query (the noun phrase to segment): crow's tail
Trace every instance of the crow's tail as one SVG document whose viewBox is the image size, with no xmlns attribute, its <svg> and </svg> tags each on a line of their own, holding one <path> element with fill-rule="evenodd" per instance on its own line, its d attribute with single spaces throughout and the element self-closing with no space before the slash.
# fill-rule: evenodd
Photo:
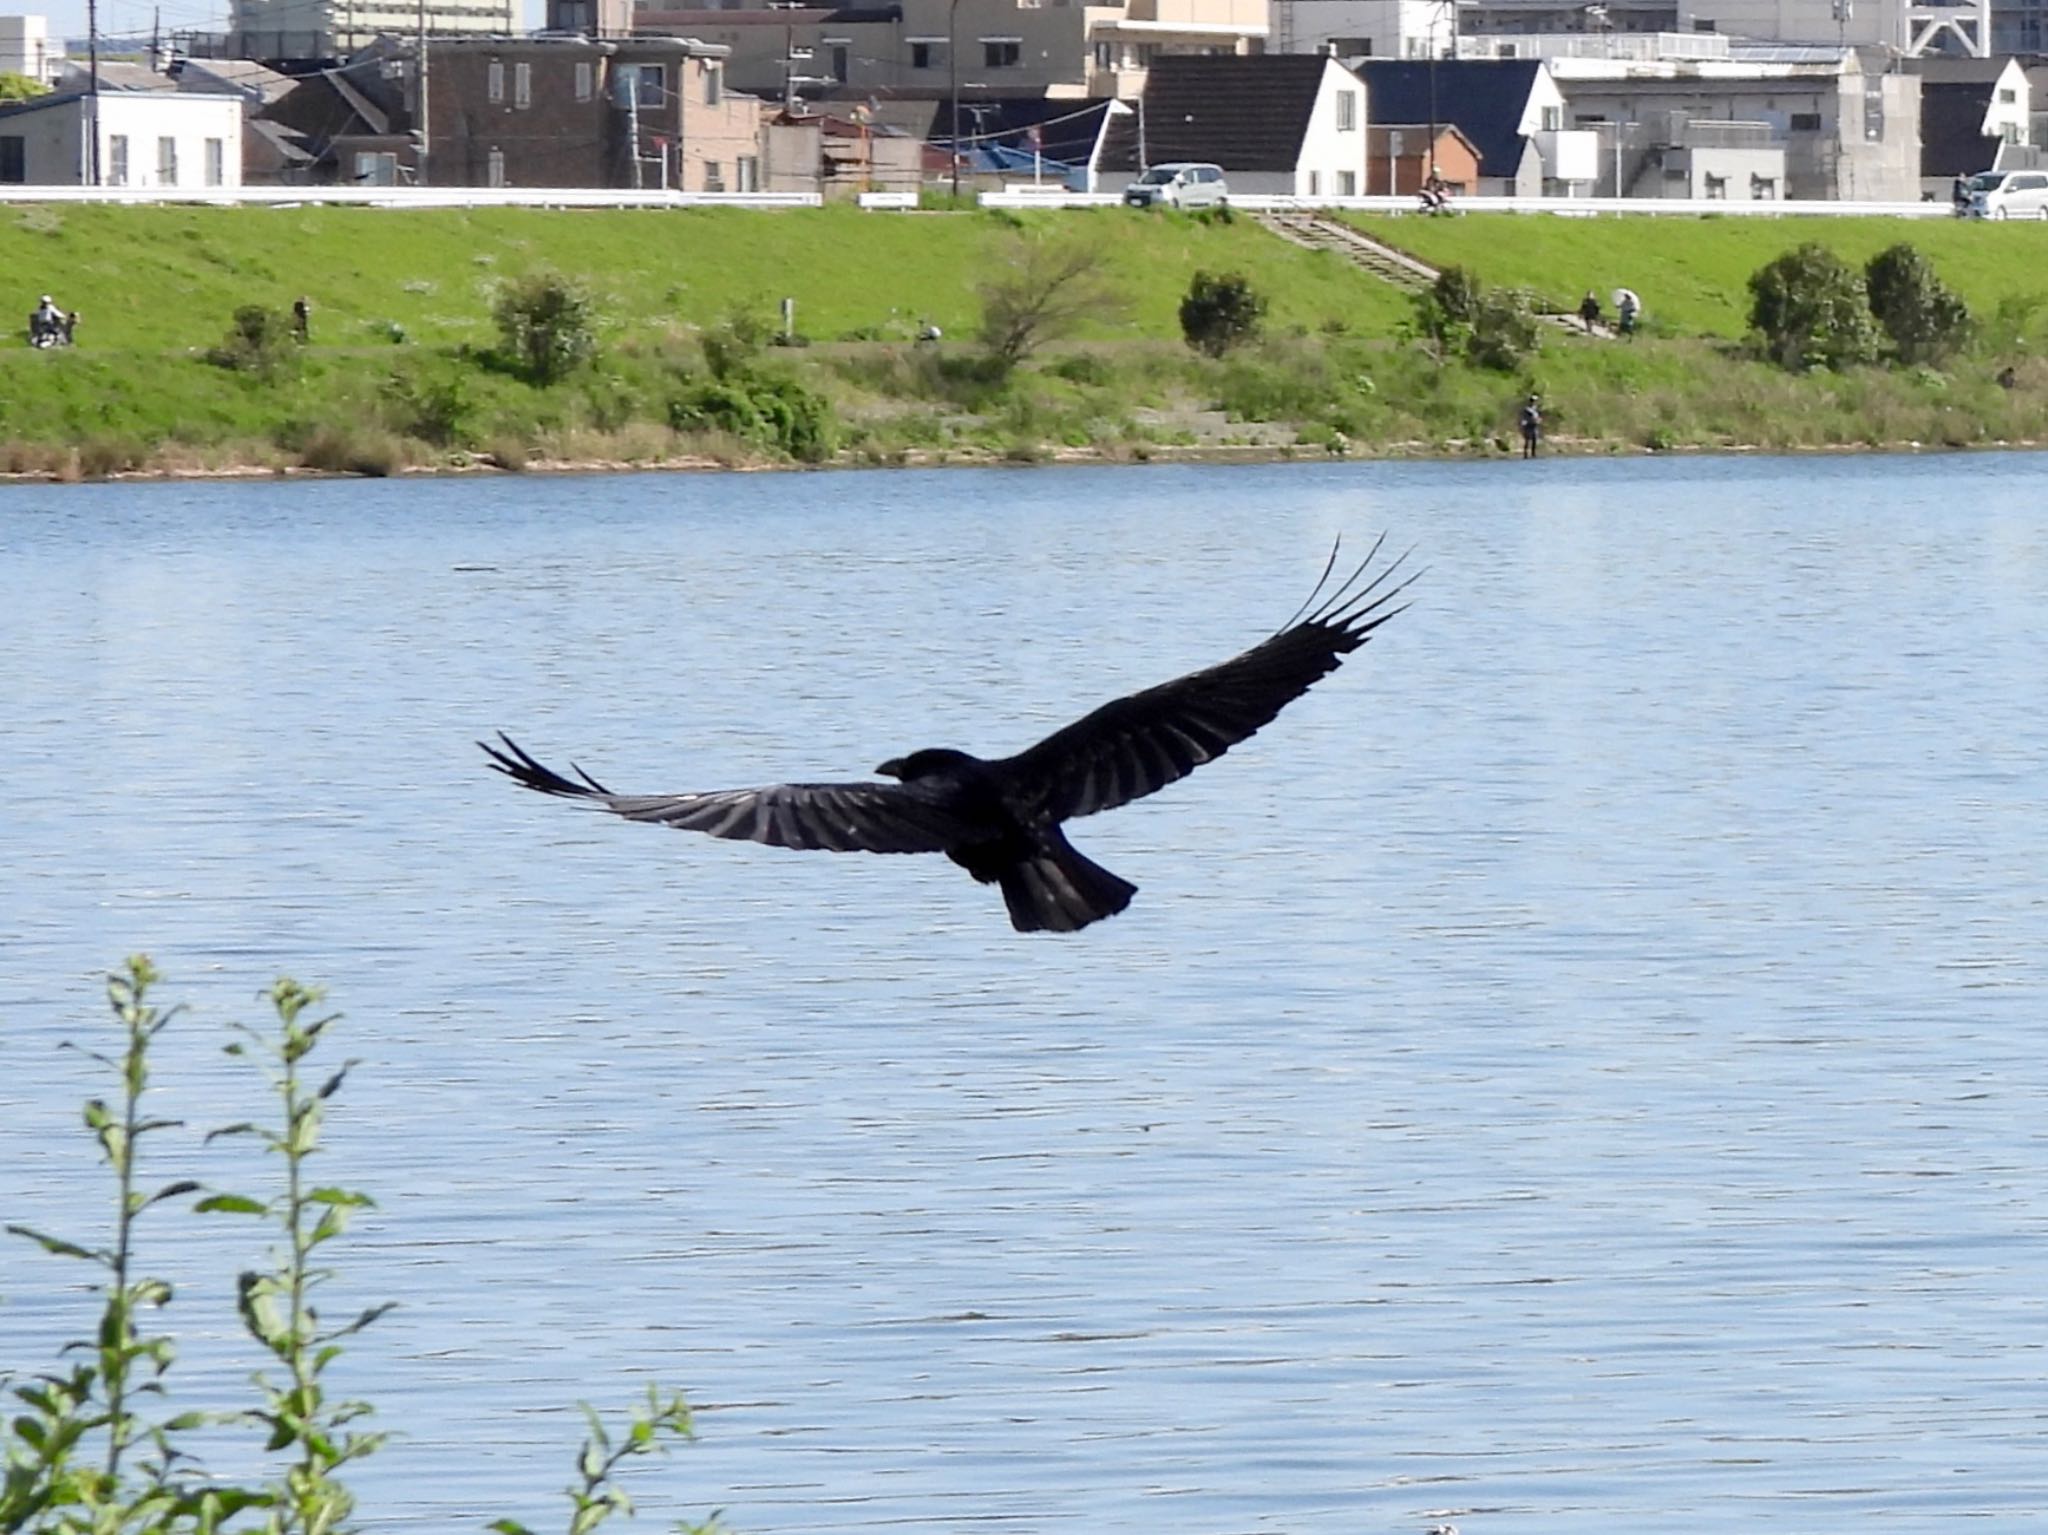
<svg viewBox="0 0 2048 1535">
<path fill-rule="evenodd" d="M 1072 932 L 1124 910 L 1138 888 L 1080 854 L 1055 830 L 1033 855 L 1004 869 L 997 877 L 1014 927 L 1021 932 L 1045 931 Z"/>
</svg>

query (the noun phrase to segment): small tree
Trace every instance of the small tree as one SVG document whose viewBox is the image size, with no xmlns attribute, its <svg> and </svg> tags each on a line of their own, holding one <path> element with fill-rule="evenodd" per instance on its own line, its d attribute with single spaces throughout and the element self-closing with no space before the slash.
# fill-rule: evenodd
<svg viewBox="0 0 2048 1535">
<path fill-rule="evenodd" d="M 1751 329 L 1765 355 L 1782 367 L 1799 371 L 1818 366 L 1840 369 L 1874 358 L 1877 348 L 1877 332 L 1868 307 L 1864 283 L 1857 273 L 1829 248 L 1809 242 L 1767 264 L 1749 277 Z"/>
<path fill-rule="evenodd" d="M 1865 267 L 1865 283 L 1870 310 L 1891 340 L 1900 360 L 1909 363 L 1936 362 L 1961 348 L 1968 340 L 1973 325 L 1965 302 L 1943 283 L 1924 256 L 1914 246 L 1901 242 L 1878 254 Z"/>
<path fill-rule="evenodd" d="M 1256 338 L 1268 304 L 1241 273 L 1217 275 L 1198 270 L 1179 308 L 1180 324 L 1187 344 L 1211 357 L 1221 357 L 1235 345 Z"/>
<path fill-rule="evenodd" d="M 533 382 L 550 385 L 564 377 L 595 354 L 597 317 L 593 299 L 579 284 L 556 272 L 539 272 L 505 285 L 498 295 L 493 311 L 505 355 L 511 367 Z"/>
<path fill-rule="evenodd" d="M 210 364 L 230 370 L 255 373 L 268 378 L 296 363 L 296 352 L 290 315 L 283 310 L 259 305 L 246 305 L 235 309 L 232 325 L 222 341 L 205 354 Z"/>
<path fill-rule="evenodd" d="M 1019 235 L 979 289 L 982 308 L 980 338 L 991 358 L 1004 370 L 1016 366 L 1047 341 L 1069 335 L 1089 321 L 1109 322 L 1121 315 L 1125 304 L 1105 272 L 1105 256 L 1097 244 L 1079 240 L 1039 239 Z"/>
</svg>

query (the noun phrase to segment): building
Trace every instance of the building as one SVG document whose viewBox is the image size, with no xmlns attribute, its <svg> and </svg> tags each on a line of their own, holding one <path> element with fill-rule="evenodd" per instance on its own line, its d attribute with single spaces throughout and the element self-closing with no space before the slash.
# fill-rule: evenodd
<svg viewBox="0 0 2048 1535">
<path fill-rule="evenodd" d="M 1457 125 L 1478 155 L 1477 181 L 1470 190 L 1480 194 L 1528 197 L 1592 193 L 1600 171 L 1599 140 L 1596 132 L 1575 130 L 1567 120 L 1565 98 L 1546 61 L 1536 58 L 1405 60 L 1355 58 L 1349 62 L 1366 83 L 1375 121 Z"/>
<path fill-rule="evenodd" d="M 1366 180 L 1366 88 L 1354 73 L 1327 55 L 1270 54 L 1238 57 L 1162 56 L 1153 61 L 1137 113 L 1115 118 L 1100 169 L 1120 171 L 1175 161 L 1211 162 L 1222 167 L 1231 193 L 1311 198 L 1363 196 Z"/>
<path fill-rule="evenodd" d="M 19 102 L 0 104 L 0 184 L 183 188 L 234 187 L 242 184 L 242 99 L 233 95 L 189 92 L 61 91 Z"/>
<path fill-rule="evenodd" d="M 55 85 L 65 59 L 63 40 L 50 36 L 47 18 L 40 15 L 0 15 L 0 73 L 20 74 L 42 85 Z"/>
<path fill-rule="evenodd" d="M 1547 63 L 1567 101 L 1570 126 L 1599 134 L 1603 166 L 1597 190 L 1600 195 L 1667 196 L 1666 183 L 1680 180 L 1709 189 L 1695 195 L 1732 197 L 1754 177 L 1774 179 L 1767 160 L 1773 149 L 1782 155 L 1782 179 L 1753 195 L 1795 199 L 1917 201 L 1920 196 L 1920 81 L 1884 50 L 1733 44 L 1724 57 L 1699 60 L 1630 60 L 1558 56 Z"/>
<path fill-rule="evenodd" d="M 1481 159 L 1475 144 L 1455 125 L 1435 124 L 1433 144 L 1429 124 L 1373 124 L 1367 128 L 1368 163 L 1366 187 L 1367 195 L 1419 195 L 1432 170 L 1452 194 L 1468 194 L 1478 185 Z"/>
<path fill-rule="evenodd" d="M 233 0 L 226 32 L 179 34 L 176 46 L 189 56 L 256 59 L 268 61 L 330 61 L 346 58 L 371 45 L 381 35 L 443 38 L 517 35 L 525 27 L 518 0 Z"/>
<path fill-rule="evenodd" d="M 1148 64 L 1158 57 L 1250 53 L 1262 49 L 1268 34 L 1266 0 L 1121 0 L 1107 4 L 1040 4 L 1025 0 L 890 0 L 886 4 L 851 6 L 736 7 L 651 5 L 631 10 L 626 0 L 548 0 L 547 28 L 610 38 L 628 35 L 687 36 L 730 49 L 728 71 L 734 88 L 784 101 L 864 101 L 870 97 L 918 99 L 1048 97 L 1079 99 L 1132 96 L 1142 90 Z"/>
<path fill-rule="evenodd" d="M 1907 69 L 1919 79 L 1921 92 L 1920 169 L 1922 191 L 1948 201 L 1955 177 L 2039 163 L 2036 153 L 2019 153 L 2033 148 L 2033 85 L 2028 73 L 2016 59 L 1925 58 L 1909 61 Z"/>
</svg>

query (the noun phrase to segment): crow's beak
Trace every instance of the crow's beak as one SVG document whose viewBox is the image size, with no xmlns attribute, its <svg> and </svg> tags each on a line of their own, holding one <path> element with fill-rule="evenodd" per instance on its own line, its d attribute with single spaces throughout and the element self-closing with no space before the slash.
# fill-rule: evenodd
<svg viewBox="0 0 2048 1535">
<path fill-rule="evenodd" d="M 874 770 L 878 775 L 900 779 L 904 776 L 904 763 L 902 758 L 894 758 L 881 764 Z"/>
</svg>

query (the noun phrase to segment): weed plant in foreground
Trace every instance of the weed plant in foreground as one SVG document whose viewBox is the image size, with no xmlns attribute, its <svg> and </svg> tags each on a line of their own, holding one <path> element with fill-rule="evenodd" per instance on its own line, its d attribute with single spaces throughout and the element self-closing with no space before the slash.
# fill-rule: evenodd
<svg viewBox="0 0 2048 1535">
<path fill-rule="evenodd" d="M 142 1146 L 184 1126 L 146 1112 L 152 1048 L 183 1009 L 159 1007 L 150 996 L 160 977 L 146 957 L 136 956 L 108 979 L 107 996 L 119 1037 L 118 1053 L 85 1050 L 115 1078 L 115 1100 L 89 1099 L 82 1115 L 115 1184 L 111 1230 L 103 1246 L 14 1224 L 6 1231 L 97 1272 L 89 1289 L 100 1297 L 97 1321 L 60 1351 L 61 1365 L 35 1374 L 0 1373 L 15 1410 L 0 1433 L 0 1532 L 34 1535 L 203 1535 L 239 1531 L 278 1535 L 346 1535 L 356 1504 L 342 1472 L 380 1447 L 387 1435 L 355 1426 L 372 1414 L 370 1403 L 329 1399 L 321 1382 L 348 1340 L 372 1325 L 390 1304 L 371 1306 L 339 1325 L 324 1324 L 314 1299 L 334 1271 L 317 1260 L 370 1197 L 311 1177 L 325 1110 L 355 1062 L 317 1074 L 311 1061 L 338 1015 L 316 1016 L 323 994 L 284 978 L 264 992 L 275 1018 L 269 1033 L 238 1025 L 229 1053 L 261 1060 L 279 1113 L 276 1122 L 234 1124 L 207 1135 L 252 1138 L 282 1171 L 281 1186 L 264 1196 L 205 1190 L 193 1179 L 173 1179 L 151 1189 L 143 1175 Z M 144 1216 L 158 1207 L 198 1194 L 193 1211 L 256 1218 L 273 1234 L 264 1266 L 240 1273 L 233 1290 L 242 1325 L 273 1363 L 253 1377 L 254 1405 L 228 1414 L 175 1410 L 170 1401 L 176 1338 L 157 1319 L 174 1297 L 169 1283 L 146 1273 L 138 1251 Z M 568 1535 L 586 1535 L 614 1513 L 631 1514 L 634 1506 L 616 1476 L 626 1462 L 693 1436 L 686 1402 L 651 1388 L 616 1441 L 593 1410 L 569 1488 Z M 253 1485 L 225 1484 L 206 1475 L 193 1446 L 204 1429 L 260 1429 L 274 1469 Z M 528 1525 L 503 1517 L 488 1526 L 502 1535 L 536 1535 Z M 717 1516 L 684 1535 L 716 1535 Z"/>
</svg>

